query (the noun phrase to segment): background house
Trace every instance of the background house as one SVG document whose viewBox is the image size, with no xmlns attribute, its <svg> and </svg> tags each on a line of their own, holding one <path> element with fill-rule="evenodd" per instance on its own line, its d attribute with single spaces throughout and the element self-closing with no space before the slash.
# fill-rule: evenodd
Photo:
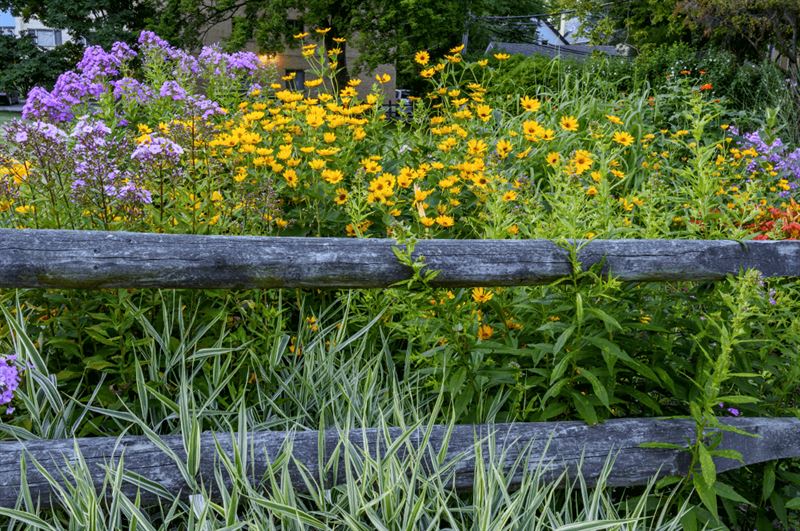
<svg viewBox="0 0 800 531">
<path fill-rule="evenodd" d="M 586 39 L 576 34 L 579 24 L 577 20 L 562 21 L 561 28 L 567 31 L 573 40 L 568 39 L 564 34 L 544 19 L 531 19 L 538 24 L 534 42 L 513 42 L 491 41 L 486 50 L 486 54 L 502 52 L 527 56 L 540 55 L 552 58 L 583 60 L 595 53 L 599 53 L 611 56 L 629 56 L 630 49 L 624 46 L 602 45 L 590 45 Z"/>
<path fill-rule="evenodd" d="M 71 36 L 67 31 L 48 27 L 41 23 L 38 19 L 32 18 L 26 21 L 21 17 L 15 17 L 8 11 L 0 11 L 0 35 L 8 35 L 18 37 L 29 35 L 33 36 L 35 43 L 44 48 L 50 49 L 73 40 Z"/>
<path fill-rule="evenodd" d="M 388 64 L 380 65 L 373 71 L 355 73 L 354 68 L 360 56 L 360 52 L 348 42 L 346 48 L 346 60 L 351 78 L 357 78 L 363 81 L 357 88 L 360 97 L 365 97 L 371 90 L 376 75 L 387 73 L 391 76 L 391 80 L 387 83 L 381 85 L 385 102 L 390 102 L 396 100 L 396 70 L 394 65 Z M 286 48 L 278 54 L 269 54 L 269 59 L 276 67 L 281 77 L 294 73 L 294 80 L 283 82 L 285 86 L 299 89 L 304 88 L 305 80 L 314 77 L 307 58 L 302 55 L 302 47 L 298 45 Z M 203 44 L 207 45 L 215 43 L 224 42 L 232 33 L 232 22 L 228 20 L 212 27 L 205 33 Z M 311 39 L 315 36 L 312 28 L 304 27 L 299 19 L 286 21 L 295 24 L 297 33 L 308 31 Z M 250 43 L 247 47 L 250 51 L 261 53 L 254 43 Z"/>
</svg>

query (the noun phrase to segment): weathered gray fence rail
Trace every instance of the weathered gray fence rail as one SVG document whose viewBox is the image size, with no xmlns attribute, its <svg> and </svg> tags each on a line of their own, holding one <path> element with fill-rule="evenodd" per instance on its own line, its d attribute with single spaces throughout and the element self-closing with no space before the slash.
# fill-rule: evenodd
<svg viewBox="0 0 800 531">
<path fill-rule="evenodd" d="M 244 237 L 148 234 L 144 233 L 30 230 L 0 230 L 0 287 L 63 288 L 158 287 L 167 288 L 273 288 L 284 287 L 361 288 L 384 287 L 408 278 L 411 270 L 397 261 L 393 251 L 396 241 L 384 239 Z M 800 276 L 800 241 L 608 240 L 593 240 L 580 249 L 578 259 L 586 269 L 603 260 L 605 270 L 623 280 L 649 281 L 718 279 L 746 268 L 757 268 L 767 276 Z M 443 286 L 507 286 L 543 283 L 572 274 L 569 252 L 547 240 L 424 240 L 417 242 L 414 255 L 424 257 L 428 268 L 441 272 L 431 284 Z"/>
<path fill-rule="evenodd" d="M 0 287 L 67 288 L 159 287 L 164 288 L 265 288 L 288 287 L 345 288 L 383 287 L 409 278 L 411 271 L 394 255 L 395 240 L 371 239 L 237 237 L 77 231 L 0 230 Z M 551 479 L 564 471 L 580 471 L 589 482 L 594 482 L 610 453 L 617 456 L 608 483 L 617 486 L 642 485 L 655 475 L 680 475 L 688 473 L 689 454 L 674 450 L 640 448 L 646 441 L 684 444 L 695 437 L 695 423 L 686 420 L 620 419 L 591 427 L 577 421 L 506 425 L 455 426 L 447 439 L 448 427 L 434 426 L 427 445 L 437 451 L 446 444 L 447 460 L 454 460 L 453 487 L 468 488 L 472 485 L 476 463 L 473 453 L 475 440 L 483 440 L 484 456 L 492 444 L 496 456 L 504 455 L 507 468 L 521 455 L 528 468 L 543 466 Z M 576 257 L 584 269 L 601 263 L 605 272 L 629 281 L 712 280 L 753 267 L 767 276 L 800 277 L 800 242 L 747 241 L 595 240 L 581 245 Z M 98 487 L 102 485 L 107 468 L 123 456 L 126 472 L 156 482 L 169 491 L 191 495 L 176 463 L 147 438 L 132 437 L 0 442 L 0 507 L 14 506 L 22 483 L 20 464 L 23 455 L 29 458 L 25 480 L 34 497 L 51 504 L 51 487 L 30 461 L 35 458 L 54 478 L 62 478 L 65 465 L 74 464 L 76 443 Z M 416 243 L 414 257 L 423 256 L 427 267 L 440 272 L 432 284 L 442 286 L 526 285 L 546 282 L 572 274 L 573 264 L 568 251 L 548 241 L 425 240 Z M 343 473 L 334 478 L 319 470 L 320 448 L 329 456 L 345 436 L 353 445 L 376 457 L 388 443 L 380 430 L 368 429 L 342 434 L 325 431 L 321 448 L 319 432 L 257 432 L 250 435 L 253 480 L 262 478 L 268 462 L 291 440 L 293 456 L 310 474 L 332 484 L 345 480 Z M 724 433 L 722 448 L 740 451 L 744 462 L 719 458 L 717 465 L 720 471 L 774 459 L 800 457 L 800 419 L 737 418 L 723 420 L 757 437 Z M 212 486 L 217 462 L 216 444 L 230 456 L 234 449 L 230 434 L 203 434 L 199 481 Z M 169 436 L 163 440 L 181 460 L 185 458 L 181 437 Z M 292 466 L 289 478 L 298 490 L 307 488 L 296 466 Z M 422 433 L 413 433 L 406 443 L 419 446 Z M 124 487 L 132 496 L 138 486 L 132 481 Z M 401 436 L 400 429 L 389 430 L 390 439 Z M 154 500 L 155 494 L 142 491 L 145 500 Z"/>
<path fill-rule="evenodd" d="M 689 453 L 673 450 L 640 448 L 642 442 L 662 442 L 684 444 L 695 437 L 695 423 L 688 420 L 616 419 L 592 427 L 580 422 L 554 422 L 486 425 L 459 425 L 451 430 L 445 426 L 433 426 L 425 448 L 433 456 L 446 446 L 445 463 L 453 463 L 451 485 L 458 490 L 472 488 L 476 466 L 475 449 L 479 443 L 485 460 L 490 455 L 505 458 L 501 464 L 508 470 L 521 456 L 524 466 L 515 470 L 511 483 L 518 485 L 525 470 L 531 471 L 541 467 L 546 479 L 555 479 L 565 470 L 573 474 L 579 469 L 590 485 L 596 482 L 609 455 L 616 458 L 607 483 L 613 486 L 645 485 L 654 475 L 685 475 L 690 461 Z M 128 436 L 120 439 L 109 437 L 52 441 L 0 442 L 0 507 L 14 507 L 21 482 L 19 460 L 22 453 L 27 456 L 27 484 L 34 499 L 41 499 L 44 505 L 52 504 L 50 484 L 30 462 L 34 458 L 47 470 L 54 471 L 76 463 L 75 448 L 76 442 L 96 486 L 100 489 L 106 477 L 106 470 L 123 457 L 125 471 L 161 485 L 168 492 L 186 497 L 192 494 L 175 462 L 144 436 Z M 330 431 L 324 432 L 321 445 L 318 431 L 293 432 L 257 432 L 249 435 L 250 477 L 256 484 L 265 477 L 267 467 L 290 441 L 293 460 L 304 467 L 308 475 L 328 487 L 345 481 L 344 452 L 339 453 L 338 477 L 320 469 L 344 438 L 355 448 L 377 459 L 389 445 L 404 433 L 398 428 L 390 428 L 388 441 L 382 430 L 372 428 L 341 433 Z M 725 432 L 721 448 L 739 451 L 744 457 L 744 463 L 729 459 L 716 459 L 719 472 L 777 458 L 800 457 L 800 420 L 792 418 L 730 418 L 723 421 L 757 436 L 751 437 Z M 213 492 L 215 483 L 215 470 L 224 470 L 219 461 L 217 447 L 233 458 L 234 435 L 205 433 L 201 437 L 201 459 L 197 481 Z M 423 446 L 425 427 L 413 431 L 401 448 L 399 456 Z M 135 482 L 125 482 L 123 491 L 132 498 L 139 491 L 144 502 L 156 500 L 157 494 L 140 490 Z M 181 436 L 167 436 L 162 439 L 181 460 L 186 458 Z M 295 464 L 289 467 L 290 482 L 300 492 L 309 488 Z M 51 474 L 62 482 L 61 474 Z"/>
</svg>

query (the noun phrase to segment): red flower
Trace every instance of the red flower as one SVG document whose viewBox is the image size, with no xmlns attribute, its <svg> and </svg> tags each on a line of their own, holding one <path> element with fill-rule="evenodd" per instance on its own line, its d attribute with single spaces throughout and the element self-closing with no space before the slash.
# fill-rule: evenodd
<svg viewBox="0 0 800 531">
<path fill-rule="evenodd" d="M 789 237 L 796 238 L 800 237 L 800 223 L 794 221 L 784 225 L 782 228 L 783 232 Z"/>
<path fill-rule="evenodd" d="M 711 83 L 707 83 L 700 86 L 700 88 L 701 91 L 706 91 L 711 90 L 713 89 L 713 85 Z"/>
</svg>

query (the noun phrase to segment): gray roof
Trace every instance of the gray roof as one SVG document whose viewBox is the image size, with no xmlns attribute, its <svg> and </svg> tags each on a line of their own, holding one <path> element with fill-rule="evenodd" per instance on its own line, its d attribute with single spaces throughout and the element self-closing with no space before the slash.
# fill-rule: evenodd
<svg viewBox="0 0 800 531">
<path fill-rule="evenodd" d="M 602 53 L 611 56 L 624 56 L 615 46 L 597 45 L 599 46 L 585 45 L 570 45 L 556 46 L 545 44 L 496 42 L 491 41 L 486 50 L 486 54 L 497 51 L 504 51 L 511 54 L 519 54 L 527 56 L 537 55 L 541 55 L 553 58 L 558 57 L 568 59 L 584 60 L 595 52 Z"/>
</svg>

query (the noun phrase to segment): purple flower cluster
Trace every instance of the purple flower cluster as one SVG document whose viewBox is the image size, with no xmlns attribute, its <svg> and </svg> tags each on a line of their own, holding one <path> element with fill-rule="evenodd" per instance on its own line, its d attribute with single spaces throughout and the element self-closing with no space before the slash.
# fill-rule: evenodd
<svg viewBox="0 0 800 531">
<path fill-rule="evenodd" d="M 14 354 L 0 357 L 0 405 L 8 405 L 13 399 L 14 393 L 19 386 L 20 380 L 20 373 L 14 362 L 18 358 Z M 11 414 L 15 410 L 10 405 L 6 410 L 6 414 Z"/>
<path fill-rule="evenodd" d="M 6 125 L 2 134 L 7 142 L 0 142 L 0 160 L 29 160 L 38 168 L 40 181 L 46 184 L 58 174 L 67 174 L 71 172 L 72 157 L 68 154 L 68 135 L 66 131 L 51 123 L 38 120 L 15 120 Z"/>
<path fill-rule="evenodd" d="M 225 112 L 218 103 L 201 95 L 195 95 L 193 96 L 189 96 L 186 101 L 186 108 L 192 116 L 202 118 L 203 120 L 207 120 L 212 116 L 225 114 Z"/>
<path fill-rule="evenodd" d="M 151 31 L 142 31 L 137 41 L 142 51 L 151 56 L 161 57 L 165 61 L 171 62 L 174 66 L 173 75 L 194 76 L 198 75 L 200 71 L 198 60 L 194 57 L 181 49 L 174 47 Z"/>
<path fill-rule="evenodd" d="M 9 124 L 5 131 L 5 136 L 15 144 L 19 146 L 34 142 L 38 140 L 43 140 L 52 144 L 62 144 L 66 141 L 67 133 L 55 125 L 49 123 L 36 120 L 37 121 L 16 121 Z"/>
<path fill-rule="evenodd" d="M 145 30 L 140 33 L 137 41 L 140 46 L 145 49 L 159 48 L 166 49 L 172 48 L 172 46 L 165 40 L 161 38 L 155 33 L 151 31 Z"/>
<path fill-rule="evenodd" d="M 77 105 L 88 103 L 98 98 L 108 90 L 103 81 L 119 75 L 123 66 L 138 54 L 126 44 L 119 41 L 113 45 L 111 51 L 107 53 L 101 46 L 91 46 L 86 49 L 82 58 L 76 67 L 76 71 L 68 71 L 59 76 L 52 91 L 37 87 L 30 92 L 23 110 L 23 119 L 44 119 L 56 122 L 69 122 L 75 117 L 72 108 Z M 114 86 L 115 96 L 119 94 L 116 86 Z"/>
<path fill-rule="evenodd" d="M 143 163 L 164 162 L 175 164 L 179 163 L 181 156 L 184 151 L 181 146 L 169 139 L 164 137 L 152 136 L 149 141 L 143 142 L 136 147 L 131 156 L 132 159 Z"/>
<path fill-rule="evenodd" d="M 753 148 L 758 152 L 758 156 L 750 164 L 747 169 L 751 173 L 756 171 L 764 164 L 770 165 L 778 174 L 778 178 L 787 179 L 791 190 L 782 191 L 778 194 L 782 197 L 789 197 L 800 185 L 800 148 L 790 150 L 779 137 L 768 143 L 763 139 L 759 131 L 754 132 L 745 133 L 740 136 L 739 145 L 745 149 Z M 736 128 L 731 128 L 731 132 L 735 135 L 740 135 Z"/>
<path fill-rule="evenodd" d="M 251 52 L 242 51 L 229 54 L 221 51 L 217 45 L 203 47 L 198 57 L 200 64 L 210 71 L 213 76 L 225 76 L 231 78 L 236 78 L 242 76 L 254 76 L 263 66 L 257 55 Z"/>
<path fill-rule="evenodd" d="M 71 121 L 74 116 L 70 107 L 66 102 L 41 87 L 34 87 L 28 94 L 23 110 L 22 115 L 23 119 L 30 120 L 37 120 L 44 119 L 51 120 L 58 123 Z"/>
<path fill-rule="evenodd" d="M 111 52 L 107 52 L 100 46 L 91 46 L 86 49 L 82 59 L 76 66 L 77 70 L 85 77 L 92 80 L 102 77 L 110 78 L 119 75 L 122 64 L 136 56 L 136 52 L 132 50 L 124 43 L 119 42 L 114 45 Z"/>
<path fill-rule="evenodd" d="M 124 99 L 129 101 L 133 101 L 142 104 L 148 102 L 153 96 L 152 90 L 146 85 L 131 77 L 125 77 L 118 80 L 110 82 L 113 88 L 113 95 L 116 100 Z"/>
<path fill-rule="evenodd" d="M 178 102 L 187 102 L 193 116 L 203 116 L 205 120 L 221 112 L 217 103 L 200 93 L 199 88 L 216 99 L 263 80 L 265 69 L 257 55 L 251 52 L 224 53 L 216 46 L 204 47 L 197 57 L 171 45 L 151 31 L 145 31 L 140 34 L 136 49 L 117 41 L 108 52 L 99 46 L 88 46 L 75 70 L 66 72 L 59 77 L 52 91 L 37 87 L 30 92 L 23 110 L 23 118 L 61 123 L 71 122 L 78 116 L 91 112 L 108 116 L 117 111 L 102 107 L 109 101 L 102 96 L 112 93 L 114 102 L 124 102 L 126 112 L 137 113 L 133 105 L 145 105 L 156 96 Z M 129 61 L 141 56 L 145 81 L 141 81 L 127 75 Z M 155 86 L 148 84 L 147 77 L 159 80 Z M 218 80 L 236 80 L 235 84 L 214 82 Z M 169 80 L 163 82 L 165 74 Z"/>
<path fill-rule="evenodd" d="M 123 153 L 130 153 L 130 145 L 125 141 L 114 137 L 111 130 L 103 121 L 83 118 L 77 123 L 71 135 L 74 140 L 72 155 L 75 161 L 74 176 L 71 186 L 75 198 L 93 202 L 99 196 L 111 201 L 120 201 L 130 203 L 149 203 L 151 199 L 150 192 L 138 185 L 133 173 L 127 169 L 120 167 L 119 163 L 123 161 Z"/>
<path fill-rule="evenodd" d="M 56 122 L 68 122 L 74 118 L 73 107 L 100 97 L 107 90 L 103 84 L 83 75 L 72 71 L 68 71 L 60 75 L 51 93 L 40 87 L 33 88 L 29 93 L 23 109 L 23 119 L 30 119 L 50 120 Z"/>
<path fill-rule="evenodd" d="M 182 101 L 186 99 L 187 93 L 185 89 L 183 89 L 179 83 L 175 81 L 165 81 L 159 89 L 159 95 L 164 98 L 169 98 L 175 101 Z"/>
</svg>

